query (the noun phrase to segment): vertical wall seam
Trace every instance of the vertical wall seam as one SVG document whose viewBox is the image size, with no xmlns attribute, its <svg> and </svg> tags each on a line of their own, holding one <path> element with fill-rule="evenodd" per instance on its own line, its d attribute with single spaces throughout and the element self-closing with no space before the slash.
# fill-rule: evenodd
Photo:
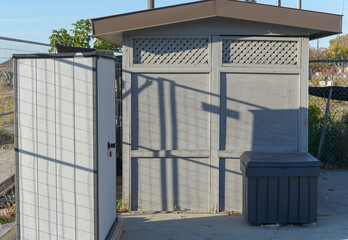
<svg viewBox="0 0 348 240">
<path fill-rule="evenodd" d="M 97 82 L 98 84 L 97 73 L 97 62 L 98 58 L 96 57 L 92 59 L 93 73 L 93 119 L 94 125 L 93 130 L 94 142 L 93 140 L 94 152 L 93 161 L 94 170 L 95 172 L 93 176 L 94 180 L 93 182 L 94 186 L 94 220 L 94 237 L 95 239 L 99 239 L 99 204 L 98 200 L 99 196 L 98 185 L 98 134 L 98 87 Z"/>
<path fill-rule="evenodd" d="M 128 155 L 127 159 L 128 181 L 127 179 L 128 185 L 128 189 L 127 193 L 128 197 L 128 203 L 130 211 L 132 208 L 132 202 L 131 185 L 132 177 L 131 164 L 132 160 L 131 155 L 132 151 L 131 146 L 132 142 L 131 141 L 132 137 L 131 128 L 132 106 L 132 102 L 131 101 L 133 97 L 132 90 L 133 88 L 132 83 L 133 75 L 131 72 L 127 74 L 128 78 L 126 78 L 126 80 L 125 85 L 127 86 L 126 91 L 127 89 L 130 93 L 129 97 L 127 97 L 125 102 L 126 108 L 123 109 L 126 110 L 127 121 L 128 141 L 129 144 L 125 147 L 127 147 Z M 127 37 L 126 41 L 126 45 L 128 50 L 126 54 L 125 69 L 125 70 L 129 70 L 130 66 L 134 65 L 133 64 L 133 37 Z M 125 167 L 124 164 L 123 167 Z"/>
<path fill-rule="evenodd" d="M 308 182 L 307 180 L 308 187 L 307 185 L 308 189 L 307 194 L 308 194 L 307 209 L 307 215 L 308 223 L 309 223 L 311 219 L 310 218 L 311 214 L 310 213 L 311 197 L 311 193 L 310 178 L 312 177 L 307 176 Z"/>
<path fill-rule="evenodd" d="M 14 137 L 15 159 L 15 192 L 16 214 L 16 226 L 17 224 L 16 233 L 17 237 L 15 238 L 20 239 L 20 231 L 21 227 L 20 222 L 20 206 L 19 185 L 19 156 L 18 149 L 19 145 L 18 140 L 18 81 L 17 72 L 18 70 L 17 65 L 18 63 L 16 58 L 15 57 L 13 61 L 14 69 L 14 100 L 14 122 L 15 126 L 14 131 Z"/>
<path fill-rule="evenodd" d="M 132 107 L 132 117 L 130 120 L 130 129 L 134 129 L 136 131 L 130 131 L 133 132 L 130 136 L 130 142 L 131 150 L 138 150 L 139 130 L 139 98 L 138 93 L 142 90 L 139 87 L 139 79 L 131 78 L 130 81 L 132 87 L 131 90 L 131 97 L 130 102 L 131 102 L 130 106 Z M 136 176 L 138 173 L 138 158 L 130 158 L 130 162 L 131 166 L 130 171 L 134 177 L 131 178 L 130 183 L 131 196 L 130 197 L 131 211 L 138 211 L 138 207 L 139 185 L 138 176 Z"/>
<path fill-rule="evenodd" d="M 209 114 L 209 139 L 210 157 L 209 162 L 210 166 L 209 173 L 208 171 L 209 176 L 208 195 L 208 208 L 210 211 L 210 212 L 214 209 L 211 209 L 212 201 L 211 192 L 212 186 L 211 188 L 212 182 L 212 175 L 211 171 L 212 159 L 212 145 L 211 134 L 212 136 L 211 130 L 212 132 L 211 123 L 211 114 Z M 212 72 L 213 69 L 212 64 L 212 60 L 211 62 L 212 55 L 211 50 L 212 52 L 212 46 L 213 42 L 212 40 L 213 38 L 211 34 L 209 37 L 208 50 L 209 58 L 208 56 L 210 69 L 209 80 L 210 80 L 209 87 L 209 92 L 212 92 L 213 77 Z M 208 97 L 210 105 L 211 104 L 212 98 L 210 93 Z M 218 210 L 221 211 L 220 206 L 219 206 Z"/>
<path fill-rule="evenodd" d="M 301 93 L 302 73 L 302 69 L 298 77 L 298 94 L 299 92 L 298 101 L 299 101 L 298 106 L 299 106 L 298 113 L 299 114 L 298 119 L 298 130 L 297 128 L 298 134 L 298 147 L 297 147 L 299 152 L 302 152 L 302 128 L 301 124 L 302 118 L 301 119 L 302 114 L 302 110 L 301 108 L 302 104 L 301 102 L 302 98 Z M 301 68 L 302 62 L 301 60 L 302 56 L 302 50 L 303 52 L 302 45 L 302 38 L 300 38 L 298 42 L 298 47 L 299 45 L 297 52 L 298 50 L 299 60 L 299 65 Z"/>
<path fill-rule="evenodd" d="M 299 152 L 303 152 L 303 138 L 302 140 L 303 133 L 303 129 L 304 129 L 302 125 L 303 108 L 302 104 L 303 98 L 302 82 L 304 77 L 303 70 L 303 45 L 303 38 L 299 38 L 298 43 L 298 55 L 300 56 L 299 59 L 299 66 L 301 70 L 299 76 L 299 84 L 298 88 L 299 96 L 299 112 L 298 121 L 299 119 L 298 134 L 299 139 L 298 144 L 298 150 Z M 307 82 L 308 82 L 308 78 L 304 80 Z M 307 63 L 308 65 L 308 60 Z"/>
<path fill-rule="evenodd" d="M 256 207 L 255 205 L 256 212 L 255 217 L 256 217 L 255 221 L 258 222 L 259 222 L 258 219 L 258 214 L 259 208 L 258 210 L 259 206 L 259 185 L 258 187 L 259 181 L 258 182 L 259 178 L 258 177 L 254 178 L 256 179 L 256 195 L 255 193 L 256 197 Z"/>
<path fill-rule="evenodd" d="M 96 214 L 97 220 L 97 232 L 96 230 L 97 238 L 95 239 L 99 239 L 99 171 L 98 167 L 99 153 L 99 143 L 98 138 L 99 140 L 98 133 L 98 127 L 99 129 L 98 122 L 98 81 L 97 64 L 98 58 L 95 58 L 94 63 L 95 61 L 96 80 L 95 78 L 96 94 L 95 96 L 96 100 L 96 130 L 95 128 L 96 134 L 96 163 L 97 177 L 96 184 L 97 194 L 96 198 L 97 208 L 97 216 Z"/>
<path fill-rule="evenodd" d="M 288 194 L 287 199 L 288 197 L 287 206 L 287 222 L 289 222 L 290 218 L 290 200 L 291 202 L 290 195 L 291 194 L 290 187 L 290 177 L 285 178 L 287 179 L 288 187 L 288 192 L 287 196 Z"/>
<path fill-rule="evenodd" d="M 36 120 L 35 118 L 36 128 L 36 155 L 37 153 L 36 160 L 36 187 L 37 185 L 36 194 L 36 198 L 37 218 L 36 220 L 37 224 L 37 239 L 40 239 L 40 223 L 39 198 L 39 176 L 38 178 L 39 172 L 39 163 L 38 158 L 39 160 L 38 153 L 38 109 L 38 104 L 37 99 L 38 93 L 37 88 L 38 76 L 37 59 L 35 59 L 35 105 L 36 111 L 35 109 L 35 114 Z"/>
<path fill-rule="evenodd" d="M 297 180 L 298 184 L 298 192 L 297 194 L 298 198 L 297 197 L 298 204 L 297 202 L 298 207 L 297 214 L 297 219 L 300 220 L 300 193 L 301 195 L 300 186 L 300 177 L 297 177 L 298 181 Z"/>
<path fill-rule="evenodd" d="M 266 198 L 266 222 L 269 222 L 269 177 L 267 177 L 266 180 L 267 180 L 266 187 L 267 190 L 266 195 L 267 193 Z"/>
<path fill-rule="evenodd" d="M 73 141 L 74 161 L 74 166 L 76 166 L 76 134 L 75 123 L 76 119 L 75 104 L 76 99 L 74 98 L 76 97 L 75 90 L 75 56 L 73 59 L 72 73 L 73 91 L 73 128 L 74 130 L 73 135 L 74 143 Z M 77 225 L 77 215 L 76 192 L 76 167 L 74 167 L 74 197 L 75 223 L 75 239 L 77 239 L 77 230 L 78 232 Z"/>
<path fill-rule="evenodd" d="M 279 185 L 280 185 L 279 179 L 280 181 L 280 177 L 277 177 L 277 209 L 276 213 L 277 211 L 276 221 L 279 222 L 279 214 L 280 210 L 279 207 L 280 189 Z"/>
<path fill-rule="evenodd" d="M 54 135 L 55 136 L 54 145 L 55 153 L 54 151 L 55 157 L 56 160 L 57 158 L 57 136 L 57 130 L 56 132 L 57 124 L 57 110 L 56 103 L 57 99 L 56 92 L 56 60 L 53 59 L 54 77 L 54 107 L 55 113 L 54 111 L 55 117 L 54 115 L 55 120 L 55 124 Z M 56 198 L 56 236 L 57 240 L 58 240 L 58 189 L 57 184 L 58 186 L 57 169 L 57 161 L 55 164 L 55 176 L 56 184 L 55 182 Z"/>
<path fill-rule="evenodd" d="M 211 107 L 215 105 L 220 106 L 220 98 L 216 97 L 220 94 L 220 76 L 221 74 L 217 71 L 222 61 L 213 61 L 213 59 L 220 59 L 221 55 L 220 36 L 216 35 L 211 35 L 207 37 L 210 39 L 210 47 L 208 48 L 209 60 L 208 67 L 210 67 L 209 78 L 208 76 L 209 84 L 209 101 L 210 107 L 209 120 L 208 125 L 209 131 L 210 167 L 209 171 L 210 175 L 209 182 L 210 191 L 209 193 L 210 199 L 209 212 L 215 212 L 220 211 L 220 205 L 223 205 L 224 211 L 226 206 L 224 201 L 226 196 L 225 193 L 225 189 L 220 184 L 220 175 L 222 174 L 220 168 L 220 157 L 218 156 L 220 136 L 220 118 L 216 114 L 212 114 Z M 223 193 L 220 198 L 220 192 Z M 223 194 L 224 199 L 221 199 Z M 225 163 L 226 165 L 226 161 L 224 158 Z"/>
</svg>

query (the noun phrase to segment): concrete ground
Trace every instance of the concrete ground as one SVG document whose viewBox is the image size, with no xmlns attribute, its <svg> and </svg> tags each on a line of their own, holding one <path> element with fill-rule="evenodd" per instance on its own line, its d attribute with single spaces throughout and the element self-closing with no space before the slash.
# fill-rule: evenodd
<svg viewBox="0 0 348 240">
<path fill-rule="evenodd" d="M 125 222 L 122 240 L 143 239 L 141 240 L 168 239 L 187 239 L 191 240 L 198 239 L 210 240 L 221 239 L 256 239 L 258 240 L 265 239 L 269 240 L 274 239 L 322 239 L 339 240 L 348 239 L 348 171 L 324 171 L 319 178 L 318 213 L 318 223 L 304 226 L 295 226 L 291 225 L 285 226 L 272 225 L 264 226 L 251 226 L 246 223 L 241 215 L 207 214 L 167 213 L 150 214 L 138 213 L 131 213 L 121 214 L 120 217 Z"/>
<path fill-rule="evenodd" d="M 4 149 L 0 150 L 0 184 L 4 181 L 10 177 L 14 175 L 15 171 L 15 154 L 14 149 Z"/>
</svg>

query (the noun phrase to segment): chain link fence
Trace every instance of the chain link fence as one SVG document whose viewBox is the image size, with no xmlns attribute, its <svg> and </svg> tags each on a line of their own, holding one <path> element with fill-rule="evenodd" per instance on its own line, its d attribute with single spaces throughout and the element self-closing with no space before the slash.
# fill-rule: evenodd
<svg viewBox="0 0 348 240">
<path fill-rule="evenodd" d="M 348 167 L 348 89 L 348 60 L 312 60 L 309 64 L 310 73 L 309 88 L 309 104 L 308 108 L 309 146 L 309 152 L 318 158 L 324 163 L 326 167 Z"/>
<path fill-rule="evenodd" d="M 14 175 L 14 151 L 13 147 L 14 137 L 13 92 L 13 63 L 11 58 L 13 54 L 45 53 L 52 47 L 47 44 L 35 43 L 36 42 L 18 40 L 14 39 L 9 39 L 1 37 L 0 40 L 0 184 L 7 179 Z"/>
<path fill-rule="evenodd" d="M 14 203 L 15 199 L 14 192 L 14 177 L 15 171 L 14 136 L 13 87 L 13 78 L 14 76 L 13 69 L 12 54 L 19 54 L 42 53 L 48 53 L 48 50 L 52 47 L 47 44 L 36 43 L 34 42 L 15 39 L 11 39 L 0 37 L 0 225 L 14 221 L 15 215 L 15 207 Z"/>
</svg>

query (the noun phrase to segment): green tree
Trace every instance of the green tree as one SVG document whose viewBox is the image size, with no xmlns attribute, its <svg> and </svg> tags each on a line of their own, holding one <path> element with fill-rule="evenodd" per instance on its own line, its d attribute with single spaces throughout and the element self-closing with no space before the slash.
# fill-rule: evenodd
<svg viewBox="0 0 348 240">
<path fill-rule="evenodd" d="M 341 60 L 348 59 L 348 34 L 342 36 L 338 36 L 335 38 L 330 40 L 329 42 L 330 46 L 329 47 L 325 52 L 324 54 L 326 59 L 330 59 Z"/>
<path fill-rule="evenodd" d="M 310 48 L 309 51 L 309 60 L 322 60 L 326 59 L 326 56 L 325 56 L 327 49 L 325 48 L 320 48 L 318 49 L 314 48 Z M 310 70 L 311 70 L 313 75 L 317 72 L 321 72 L 323 73 L 328 71 L 329 68 L 330 70 L 330 65 L 327 63 L 319 63 L 314 62 L 310 63 L 309 64 Z"/>
<path fill-rule="evenodd" d="M 50 44 L 54 45 L 55 44 L 59 44 L 65 46 L 80 47 L 87 48 L 91 48 L 93 43 L 93 48 L 98 49 L 117 51 L 121 50 L 120 48 L 112 44 L 106 42 L 100 39 L 96 39 L 92 37 L 91 30 L 91 24 L 90 20 L 86 19 L 82 19 L 72 24 L 74 28 L 70 30 L 71 34 L 64 28 L 62 28 L 59 30 L 52 30 L 52 34 L 49 38 Z M 48 51 L 50 52 L 54 52 L 54 47 Z"/>
</svg>

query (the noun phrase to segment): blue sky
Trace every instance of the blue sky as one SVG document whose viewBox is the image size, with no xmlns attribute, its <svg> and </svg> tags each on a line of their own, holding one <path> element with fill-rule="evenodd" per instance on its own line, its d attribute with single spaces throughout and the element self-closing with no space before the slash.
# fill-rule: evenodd
<svg viewBox="0 0 348 240">
<path fill-rule="evenodd" d="M 94 0 L 62 0 L 58 1 L 20 0 L 0 0 L 1 5 L 0 10 L 0 36 L 16 38 L 47 43 L 49 43 L 48 37 L 50 36 L 53 29 L 58 29 L 63 28 L 70 29 L 72 23 L 82 18 L 92 18 L 124 13 L 133 11 L 142 10 L 147 8 L 147 0 L 102 0 L 98 1 Z M 303 9 L 317 11 L 341 14 L 344 0 L 302 0 Z M 194 0 L 155 0 L 155 7 L 165 6 L 189 2 Z M 282 5 L 288 7 L 296 7 L 296 0 L 282 0 Z M 257 0 L 258 3 L 270 4 L 274 5 L 277 4 L 277 0 Z M 348 22 L 343 17 L 343 34 L 348 33 Z M 324 47 L 328 46 L 329 39 L 320 39 L 320 46 Z M 348 13 L 348 6 L 346 6 L 342 14 Z M 310 44 L 316 47 L 316 41 Z"/>
</svg>

